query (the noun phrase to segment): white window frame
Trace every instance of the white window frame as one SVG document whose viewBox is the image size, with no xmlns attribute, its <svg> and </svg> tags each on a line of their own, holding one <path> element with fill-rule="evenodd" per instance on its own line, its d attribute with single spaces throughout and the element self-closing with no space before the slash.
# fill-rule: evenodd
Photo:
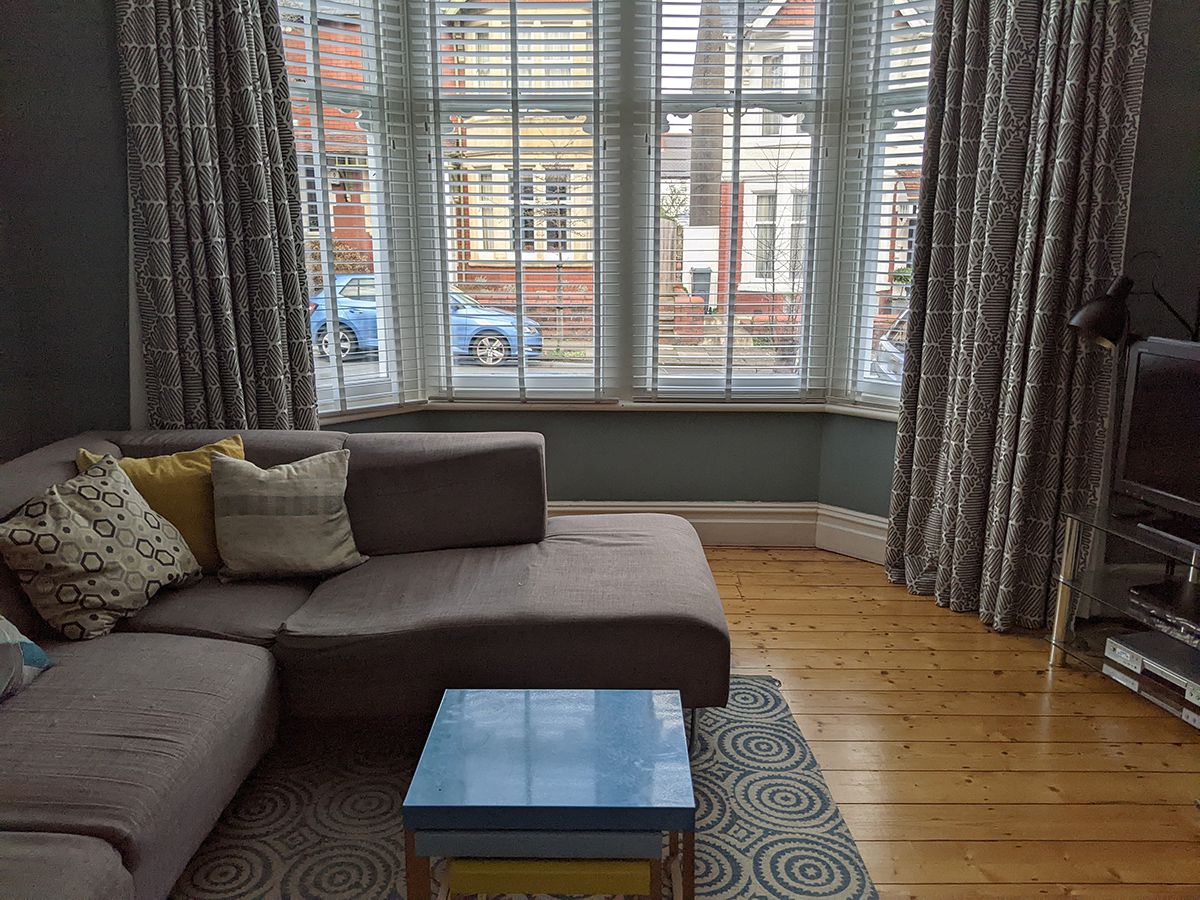
<svg viewBox="0 0 1200 900">
<path fill-rule="evenodd" d="M 860 197 L 864 207 L 879 203 L 868 186 L 841 172 L 843 155 L 864 144 L 838 124 L 836 110 L 854 94 L 851 42 L 854 23 L 872 16 L 881 0 L 842 0 L 850 25 L 817 34 L 815 47 L 798 49 L 798 65 L 809 70 L 794 78 L 792 59 L 767 46 L 760 52 L 760 90 L 773 93 L 768 106 L 756 113 L 765 138 L 777 119 L 790 129 L 812 114 L 811 93 L 822 89 L 831 119 L 813 145 L 813 184 L 777 198 L 774 222 L 742 223 L 743 243 L 758 246 L 757 230 L 748 235 L 744 228 L 767 226 L 790 247 L 786 261 L 772 253 L 776 276 L 792 277 L 798 239 L 804 243 L 805 285 L 821 280 L 831 285 L 829 296 L 809 298 L 831 309 L 830 325 L 807 328 L 801 342 L 822 349 L 830 370 L 799 378 L 794 389 L 779 391 L 777 378 L 739 378 L 730 374 L 680 379 L 656 378 L 653 385 L 638 380 L 639 359 L 656 359 L 654 322 L 638 318 L 656 305 L 655 236 L 645 236 L 653 244 L 630 265 L 648 304 L 623 295 L 612 255 L 619 240 L 601 234 L 604 227 L 640 229 L 646 208 L 657 203 L 657 162 L 630 171 L 628 150 L 611 144 L 646 144 L 641 113 L 628 114 L 628 106 L 641 104 L 649 120 L 661 120 L 675 101 L 645 94 L 639 99 L 627 95 L 631 81 L 597 50 L 594 56 L 595 97 L 577 98 L 576 109 L 588 104 L 598 131 L 592 181 L 621 176 L 645 181 L 629 192 L 595 188 L 593 239 L 595 368 L 586 374 L 483 372 L 476 377 L 450 376 L 446 348 L 426 326 L 421 298 L 445 294 L 453 286 L 429 281 L 418 263 L 442 241 L 446 226 L 429 215 L 441 207 L 437 121 L 470 100 L 440 97 L 430 60 L 435 57 L 428 26 L 411 20 L 422 3 L 409 0 L 377 0 L 374 28 L 382 28 L 388 52 L 378 54 L 379 92 L 348 91 L 347 103 L 369 107 L 384 121 L 372 146 L 371 171 L 381 171 L 384 187 L 371 195 L 389 208 L 379 211 L 379 253 L 389 260 L 376 275 L 382 298 L 394 304 L 391 319 L 402 332 L 381 341 L 379 377 L 358 382 L 339 374 L 342 396 L 322 396 L 322 413 L 345 415 L 358 406 L 382 406 L 396 403 L 459 400 L 671 402 L 686 399 L 720 402 L 775 402 L 800 408 L 832 402 L 884 407 L 894 404 L 898 390 L 862 391 L 859 384 L 864 363 L 847 346 L 860 338 L 864 314 L 871 302 L 867 279 L 858 279 L 860 294 L 848 289 L 856 281 L 839 270 L 838 249 L 812 245 L 819 228 L 838 230 L 842 210 L 828 208 L 828 197 Z M 645 65 L 645 39 L 636 29 L 612 27 L 625 10 L 645 15 L 647 5 L 636 0 L 603 0 L 604 15 L 596 14 L 592 35 L 611 54 L 614 35 L 620 34 L 620 59 Z M 293 98 L 308 102 L 313 110 L 338 101 L 337 91 L 292 83 Z M 514 181 L 512 203 L 521 205 L 523 173 L 490 172 L 486 178 Z M 397 362 L 400 347 L 418 348 L 416 374 Z M 415 202 L 389 202 L 404 175 Z M 535 182 L 531 206 L 550 207 L 544 181 Z M 534 247 L 551 241 L 545 222 L 534 216 Z M 766 278 L 756 254 L 742 263 L 759 283 Z M 490 248 L 492 212 L 484 217 L 478 240 Z M 904 98 L 902 103 L 924 105 L 923 89 Z M 768 85 L 767 60 L 782 67 Z M 565 253 L 576 245 L 568 218 Z M 710 298 L 719 293 L 715 269 L 710 276 Z M 635 302 L 633 321 L 618 306 Z M 797 195 L 806 203 L 805 215 L 797 215 Z M 306 226 L 312 199 L 303 197 Z M 567 197 L 578 190 L 568 176 Z M 744 140 L 754 138 L 743 121 Z M 550 84 L 551 93 L 571 93 Z M 315 16 L 317 0 L 307 3 Z"/>
<path fill-rule="evenodd" d="M 889 190 L 895 192 L 895 178 L 871 178 L 885 154 L 886 136 L 907 116 L 913 116 L 927 105 L 927 85 L 910 83 L 888 84 L 888 74 L 904 74 L 909 60 L 902 57 L 898 66 L 883 65 L 869 75 L 852 69 L 847 74 L 844 86 L 845 95 L 858 114 L 848 122 L 844 158 L 858 163 L 846 167 L 842 183 L 843 196 L 863 214 L 853 237 L 843 228 L 842 239 L 847 241 L 855 271 L 846 280 L 846 287 L 835 308 L 837 322 L 828 397 L 835 403 L 869 406 L 893 410 L 899 405 L 900 382 L 880 379 L 872 370 L 870 352 L 863 349 L 874 343 L 874 313 L 878 312 L 877 271 L 880 225 Z M 880 42 L 879 22 L 872 20 L 880 0 L 855 0 L 851 11 L 865 24 L 861 32 L 847 35 L 848 46 L 860 48 Z M 924 4 L 913 2 L 897 8 L 899 14 L 926 27 L 932 24 L 932 2 Z M 853 221 L 854 215 L 844 207 L 839 213 L 840 220 Z M 920 159 L 904 167 L 920 169 Z M 845 259 L 846 245 L 840 249 Z M 882 56 L 883 63 L 894 62 Z"/>
<path fill-rule="evenodd" d="M 432 59 L 438 59 L 438 5 L 417 0 L 390 0 L 420 22 L 410 28 L 418 43 L 410 47 L 407 76 L 409 94 L 429 93 L 412 104 L 411 120 L 418 132 L 416 166 L 423 202 L 444 216 L 438 197 L 445 191 L 440 130 L 447 116 L 499 111 L 512 120 L 514 111 L 561 111 L 598 118 L 600 86 L 585 95 L 578 88 L 561 86 L 560 81 L 581 78 L 575 67 L 568 64 L 548 66 L 540 57 L 509 68 L 519 74 L 521 88 L 538 90 L 534 101 L 523 91 L 519 99 L 511 81 L 501 89 L 471 92 L 468 96 L 446 92 L 437 78 L 428 78 Z M 593 262 L 593 320 L 597 336 L 594 366 L 588 371 L 559 371 L 531 368 L 524 358 L 524 331 L 518 335 L 517 364 L 489 370 L 469 371 L 455 367 L 450 347 L 450 295 L 462 287 L 452 283 L 445 262 L 439 276 L 419 267 L 419 288 L 412 302 L 430 351 L 425 361 L 426 398 L 431 401 L 595 401 L 603 397 L 599 317 L 600 265 Z M 531 162 L 516 151 L 510 179 L 515 281 L 521 281 L 525 257 L 543 256 L 544 260 L 570 256 L 578 242 L 572 237 L 572 203 L 580 188 L 571 177 L 566 183 L 565 247 L 550 250 L 545 212 L 564 206 L 547 202 L 546 176 L 560 168 L 541 159 Z M 444 220 L 420 236 L 421 257 L 438 256 L 439 241 L 447 232 Z M 597 44 L 603 25 L 598 15 L 588 29 L 551 27 L 548 32 L 563 39 L 587 35 Z M 531 318 L 524 292 L 515 290 L 517 322 Z M 591 172 L 593 181 L 600 177 L 600 141 L 596 138 Z M 596 203 L 592 230 L 599 245 L 603 209 Z M 518 37 L 508 32 L 510 58 L 519 58 Z M 431 328 L 429 307 L 438 304 L 443 310 Z M 522 0 L 509 0 L 508 9 L 514 11 Z M 569 45 L 559 42 L 550 46 L 566 49 Z M 593 258 L 598 261 L 599 247 L 593 248 Z"/>
<path fill-rule="evenodd" d="M 390 201 L 398 187 L 412 184 L 407 174 L 411 159 L 408 130 L 396 130 L 393 108 L 397 103 L 386 86 L 392 81 L 386 56 L 378 51 L 389 28 L 387 10 L 379 3 L 363 2 L 358 8 L 361 15 L 353 16 L 354 9 L 329 7 L 318 0 L 280 0 L 286 50 L 295 51 L 295 41 L 302 40 L 305 57 L 303 75 L 291 71 L 302 63 L 287 55 L 291 101 L 306 108 L 311 130 L 297 133 L 312 145 L 299 156 L 306 247 L 317 245 L 308 271 L 321 279 L 329 328 L 339 325 L 335 262 L 334 218 L 333 175 L 341 160 L 353 160 L 347 167 L 362 170 L 364 186 L 361 202 L 371 235 L 377 293 L 377 352 L 369 369 L 351 372 L 336 353 L 325 368 L 318 367 L 316 383 L 320 415 L 346 417 L 381 406 L 422 401 L 424 394 L 416 358 L 418 354 L 410 298 L 415 270 L 412 265 L 411 224 L 406 205 Z M 322 69 L 322 22 L 353 24 L 365 64 L 355 70 L 353 86 L 338 79 L 346 70 Z M 325 129 L 326 110 L 358 110 L 363 147 L 347 153 Z M 328 53 L 335 55 L 346 50 L 331 39 Z M 317 227 L 312 228 L 312 212 L 316 211 Z"/>
</svg>

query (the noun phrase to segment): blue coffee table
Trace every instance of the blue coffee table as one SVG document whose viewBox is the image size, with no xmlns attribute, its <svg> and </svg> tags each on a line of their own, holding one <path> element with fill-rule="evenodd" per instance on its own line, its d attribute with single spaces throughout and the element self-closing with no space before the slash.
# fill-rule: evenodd
<svg viewBox="0 0 1200 900">
<path fill-rule="evenodd" d="M 479 885 L 494 876 L 512 892 L 571 893 L 565 885 L 601 883 L 604 871 L 613 874 L 609 883 L 629 885 L 635 861 L 646 868 L 646 894 L 661 896 L 663 833 L 669 834 L 672 853 L 682 844 L 683 896 L 693 897 L 695 807 L 683 713 L 678 691 L 574 690 L 446 690 L 404 803 L 408 900 L 427 900 L 430 889 L 429 857 L 451 858 L 451 884 Z"/>
</svg>

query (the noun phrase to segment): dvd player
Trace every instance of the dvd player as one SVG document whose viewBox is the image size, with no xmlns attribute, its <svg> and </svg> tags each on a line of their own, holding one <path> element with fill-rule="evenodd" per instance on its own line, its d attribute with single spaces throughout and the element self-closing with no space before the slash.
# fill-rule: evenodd
<svg viewBox="0 0 1200 900">
<path fill-rule="evenodd" d="M 1165 634 L 1151 631 L 1107 638 L 1105 649 L 1106 662 L 1102 670 L 1107 676 L 1159 705 L 1196 727 L 1200 727 L 1200 650 Z"/>
</svg>

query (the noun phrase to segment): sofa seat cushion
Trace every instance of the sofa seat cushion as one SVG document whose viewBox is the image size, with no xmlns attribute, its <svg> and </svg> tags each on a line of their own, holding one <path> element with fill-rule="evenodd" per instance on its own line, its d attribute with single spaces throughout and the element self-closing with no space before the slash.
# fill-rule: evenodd
<svg viewBox="0 0 1200 900">
<path fill-rule="evenodd" d="M 163 633 L 213 638 L 266 646 L 273 643 L 284 621 L 307 601 L 315 582 L 301 579 L 260 582 L 221 582 L 217 577 L 207 577 L 194 586 L 163 592 L 135 616 L 122 622 L 118 630 L 142 633 Z"/>
<path fill-rule="evenodd" d="M 119 853 L 140 898 L 164 897 L 237 788 L 274 739 L 278 711 L 274 663 L 268 650 L 243 644 L 182 636 L 116 633 L 84 644 L 63 643 L 46 648 L 57 664 L 0 709 L 0 831 L 36 831 L 66 833 L 103 839 Z"/>
<path fill-rule="evenodd" d="M 110 844 L 97 838 L 66 834 L 30 832 L 0 832 L 0 896 L 9 900 L 46 900 L 51 897 L 66 900 L 131 900 L 134 896 L 132 876 L 123 866 L 119 855 Z"/>
<path fill-rule="evenodd" d="M 297 715 L 429 716 L 434 710 L 447 687 L 680 689 L 685 706 L 724 705 L 728 694 L 729 638 L 721 602 L 696 533 L 684 519 L 661 515 L 613 515 L 551 518 L 545 540 L 531 544 L 381 556 L 319 585 L 306 605 L 287 620 L 274 649 L 284 671 L 285 699 Z"/>
</svg>

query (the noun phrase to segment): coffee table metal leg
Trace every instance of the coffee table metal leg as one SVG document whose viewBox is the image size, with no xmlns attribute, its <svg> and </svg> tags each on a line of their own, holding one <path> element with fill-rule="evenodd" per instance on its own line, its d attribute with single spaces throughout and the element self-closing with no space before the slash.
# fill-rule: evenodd
<svg viewBox="0 0 1200 900">
<path fill-rule="evenodd" d="M 663 864 L 661 859 L 651 861 L 651 883 L 650 896 L 651 900 L 662 900 L 663 884 Z"/>
<path fill-rule="evenodd" d="M 673 857 L 679 853 L 679 833 L 673 831 L 669 832 L 668 857 Z"/>
<path fill-rule="evenodd" d="M 683 900 L 694 900 L 695 894 L 695 831 L 686 831 L 683 835 L 682 871 L 683 889 Z"/>
<path fill-rule="evenodd" d="M 415 850 L 415 840 L 414 833 L 406 828 L 404 832 L 407 900 L 430 900 L 431 877 L 429 860 L 425 857 L 418 856 Z"/>
</svg>

